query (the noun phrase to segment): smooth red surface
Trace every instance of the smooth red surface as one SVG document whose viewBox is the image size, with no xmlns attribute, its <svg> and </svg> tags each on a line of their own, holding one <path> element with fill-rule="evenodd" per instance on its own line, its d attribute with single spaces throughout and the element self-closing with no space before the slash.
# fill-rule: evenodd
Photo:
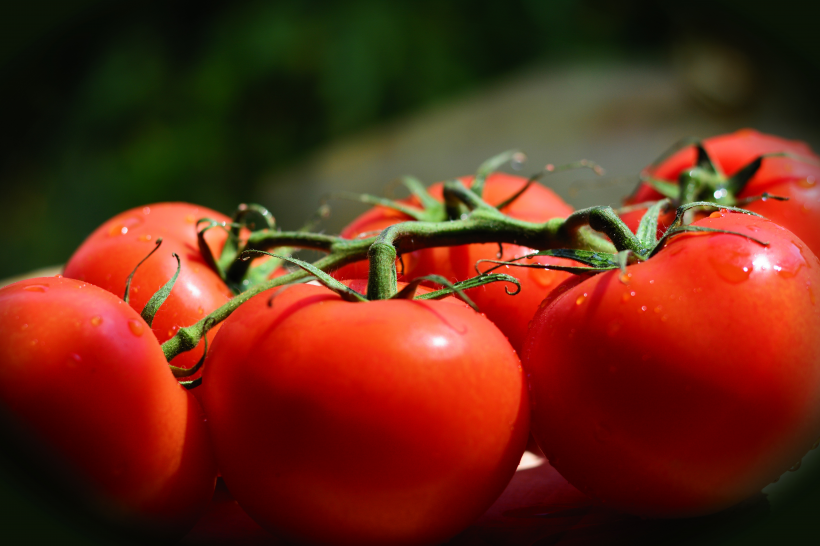
<svg viewBox="0 0 820 546">
<path fill-rule="evenodd" d="M 311 544 L 424 544 L 441 542 L 465 528 L 491 505 L 511 478 L 526 444 L 529 412 L 524 376 L 515 352 L 494 325 L 458 301 L 381 301 L 365 303 L 347 303 L 323 287 L 297 284 L 277 292 L 263 293 L 243 305 L 224 323 L 211 348 L 203 375 L 202 396 L 222 476 L 235 499 L 259 524 L 275 534 Z"/>
<path fill-rule="evenodd" d="M 0 289 L 0 410 L 15 429 L 24 430 L 23 438 L 5 438 L 9 442 L 31 442 L 46 449 L 46 454 L 63 466 L 79 486 L 78 494 L 88 493 L 104 512 L 146 533 L 155 533 L 164 537 L 178 537 L 190 528 L 212 496 L 216 471 L 202 412 L 196 400 L 178 384 L 168 368 L 159 344 L 139 315 L 119 298 L 88 283 L 60 277 L 28 279 Z"/>
<path fill-rule="evenodd" d="M 616 509 L 647 516 L 680 517 L 711 513 L 730 506 L 754 494 L 800 460 L 820 434 L 820 260 L 792 233 L 769 221 L 745 215 L 719 212 L 694 224 L 744 233 L 771 243 L 766 247 L 738 235 L 709 233 L 676 235 L 656 257 L 628 268 L 628 278 L 616 270 L 566 284 L 535 317 L 521 359 L 530 377 L 533 434 L 552 464 L 576 487 Z"/>
</svg>

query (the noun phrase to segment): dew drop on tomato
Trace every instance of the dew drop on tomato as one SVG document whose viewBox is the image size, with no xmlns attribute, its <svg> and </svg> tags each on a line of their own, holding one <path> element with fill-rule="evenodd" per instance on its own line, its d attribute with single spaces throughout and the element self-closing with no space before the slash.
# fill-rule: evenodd
<svg viewBox="0 0 820 546">
<path fill-rule="evenodd" d="M 587 296 L 587 293 L 583 293 L 582 295 L 578 296 L 578 298 L 576 300 L 576 305 L 581 305 L 585 300 Z"/>
<path fill-rule="evenodd" d="M 80 355 L 76 353 L 70 353 L 66 361 L 66 367 L 71 369 L 76 368 L 78 364 L 83 360 Z"/>
<path fill-rule="evenodd" d="M 99 326 L 103 321 L 102 317 L 98 315 L 92 317 L 90 321 L 93 326 Z"/>
<path fill-rule="evenodd" d="M 803 188 L 812 188 L 816 186 L 816 181 L 815 177 L 811 176 L 808 177 L 797 181 L 797 185 Z"/>
<path fill-rule="evenodd" d="M 25 291 L 34 292 L 44 293 L 48 290 L 48 286 L 46 285 L 41 285 L 37 284 L 39 285 L 30 285 L 25 287 L 24 289 Z"/>
<path fill-rule="evenodd" d="M 128 322 L 128 327 L 132 334 L 138 337 L 142 335 L 144 331 L 144 327 L 142 322 L 138 320 L 134 319 L 130 319 Z"/>
</svg>

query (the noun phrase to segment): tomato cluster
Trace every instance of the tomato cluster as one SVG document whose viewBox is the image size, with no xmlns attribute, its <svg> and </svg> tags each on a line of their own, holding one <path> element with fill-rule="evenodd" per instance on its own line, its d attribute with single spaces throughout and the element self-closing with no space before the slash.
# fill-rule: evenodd
<svg viewBox="0 0 820 546">
<path fill-rule="evenodd" d="M 820 279 L 817 156 L 803 144 L 746 130 L 694 143 L 646 169 L 621 218 L 605 206 L 575 212 L 551 191 L 522 177 L 488 172 L 432 187 L 398 203 L 383 202 L 352 222 L 339 237 L 277 230 L 268 218 L 258 226 L 219 213 L 187 203 L 154 204 L 124 212 L 99 227 L 70 258 L 62 276 L 21 281 L 0 290 L 0 425 L 41 473 L 66 482 L 85 508 L 124 530 L 157 540 L 179 539 L 203 515 L 219 473 L 223 489 L 261 528 L 290 542 L 316 544 L 436 544 L 458 535 L 491 506 L 511 480 L 531 433 L 553 467 L 594 503 L 640 516 L 674 518 L 713 514 L 749 498 L 802 458 L 820 436 Z M 301 269 L 251 271 L 243 264 L 265 249 L 302 246 L 325 250 L 329 255 L 313 265 L 278 255 Z M 485 273 L 494 266 L 518 278 Z M 320 283 L 299 284 L 311 273 Z"/>
</svg>

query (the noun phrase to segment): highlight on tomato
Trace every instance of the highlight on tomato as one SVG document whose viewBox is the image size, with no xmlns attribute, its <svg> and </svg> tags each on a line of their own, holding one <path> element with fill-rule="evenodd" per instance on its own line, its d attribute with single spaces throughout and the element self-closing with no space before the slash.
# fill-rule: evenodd
<svg viewBox="0 0 820 546">
<path fill-rule="evenodd" d="M 674 234 L 649 260 L 590 276 L 581 276 L 561 286 L 534 318 L 521 359 L 531 381 L 532 433 L 554 467 L 574 486 L 616 510 L 652 517 L 686 517 L 714 513 L 750 497 L 801 460 L 820 435 L 820 261 L 804 242 L 783 227 L 763 218 L 721 210 L 692 224 L 699 231 Z"/>
<path fill-rule="evenodd" d="M 820 252 L 820 158 L 806 143 L 761 133 L 750 129 L 744 129 L 733 133 L 716 136 L 700 141 L 692 138 L 683 148 L 645 169 L 641 175 L 642 181 L 635 191 L 624 203 L 629 206 L 669 197 L 681 205 L 691 201 L 711 201 L 718 204 L 739 206 L 762 215 L 790 230 L 816 253 Z M 624 215 L 624 221 L 631 227 L 637 227 L 643 208 Z M 667 226 L 674 215 L 668 215 L 662 223 Z"/>
<path fill-rule="evenodd" d="M 261 293 L 242 305 L 224 322 L 209 351 L 203 371 L 202 397 L 223 480 L 244 510 L 272 534 L 301 543 L 342 544 L 437 544 L 457 534 L 488 508 L 509 482 L 522 455 L 528 434 L 529 410 L 525 380 L 518 357 L 500 331 L 487 319 L 451 297 L 441 301 L 395 299 L 353 303 L 321 286 L 297 285 Z"/>
<path fill-rule="evenodd" d="M 202 410 L 192 395 L 179 385 L 170 371 L 159 343 L 139 314 L 113 294 L 87 283 L 60 277 L 28 279 L 0 289 L 0 418 L 5 440 L 2 449 L 13 451 L 32 467 L 34 474 L 64 485 L 71 502 L 86 506 L 88 510 L 130 533 L 165 540 L 181 537 L 195 522 L 213 494 L 216 470 Z"/>
<path fill-rule="evenodd" d="M 467 294 L 484 314 L 499 327 L 516 350 L 521 349 L 529 322 L 544 297 L 554 288 L 571 275 L 563 272 L 543 269 L 528 269 L 515 272 L 521 284 L 519 293 L 512 297 L 507 294 L 502 284 L 492 284 L 468 290 Z M 531 249 L 512 244 L 486 243 L 424 249 L 402 256 L 399 266 L 399 280 L 408 281 L 418 277 L 434 274 L 443 276 L 452 282 L 462 281 L 477 275 L 475 267 L 479 260 L 492 259 L 510 261 L 532 253 Z M 513 218 L 540 223 L 555 218 L 564 218 L 574 210 L 549 188 L 533 182 L 518 198 L 499 210 Z M 379 205 L 365 212 L 343 229 L 340 235 L 350 239 L 371 235 L 391 225 L 413 219 L 401 211 Z M 491 205 L 499 205 L 526 187 L 529 179 L 495 171 L 486 178 L 482 198 Z M 359 262 L 339 269 L 332 274 L 340 279 L 368 278 L 367 262 Z M 443 183 L 439 182 L 427 188 L 429 195 L 438 202 L 443 202 Z M 560 258 L 538 257 L 527 263 L 563 263 Z M 420 200 L 414 196 L 401 203 L 422 210 Z M 469 176 L 460 179 L 467 187 L 471 187 L 475 177 Z"/>
</svg>

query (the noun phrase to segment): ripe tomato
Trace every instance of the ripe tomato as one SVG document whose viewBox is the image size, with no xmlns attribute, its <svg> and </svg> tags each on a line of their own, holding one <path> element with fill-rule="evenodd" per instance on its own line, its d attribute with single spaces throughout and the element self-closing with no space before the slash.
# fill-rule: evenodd
<svg viewBox="0 0 820 546">
<path fill-rule="evenodd" d="M 37 474 L 54 474 L 71 482 L 77 501 L 87 501 L 102 514 L 139 532 L 168 538 L 179 537 L 190 528 L 209 501 L 214 487 L 216 468 L 200 406 L 173 378 L 158 342 L 140 316 L 120 299 L 93 285 L 71 279 L 51 277 L 25 280 L 0 289 L 0 415 L 9 445 L 29 453 L 32 459 L 51 463 L 35 469 Z"/>
<path fill-rule="evenodd" d="M 739 214 L 718 212 L 694 225 L 744 233 L 770 243 L 766 247 L 738 235 L 715 233 L 684 234 L 673 237 L 659 253 L 643 263 L 629 266 L 626 277 L 616 270 L 566 283 L 534 318 L 521 358 L 531 381 L 532 433 L 553 465 L 577 488 L 619 510 L 641 515 L 668 517 L 691 516 L 716 512 L 751 496 L 801 459 L 820 434 L 820 307 L 820 260 L 790 232 L 768 220 Z"/>
<path fill-rule="evenodd" d="M 499 327 L 516 350 L 520 350 L 531 318 L 547 293 L 571 275 L 565 272 L 521 268 L 502 271 L 511 274 L 521 280 L 521 290 L 516 296 L 509 296 L 505 291 L 504 283 L 495 283 L 467 291 L 468 295 L 485 315 Z M 532 253 L 532 249 L 510 244 L 503 245 L 503 254 L 499 256 L 499 245 L 492 243 L 423 249 L 402 257 L 405 271 L 399 280 L 408 280 L 425 275 L 438 274 L 454 282 L 476 276 L 475 263 L 482 259 L 499 259 L 507 261 Z M 572 213 L 572 208 L 547 187 L 535 183 L 514 202 L 501 211 L 516 219 L 534 222 L 543 222 L 558 217 L 565 217 Z M 385 207 L 377 206 L 361 215 L 342 231 L 342 237 L 353 238 L 362 235 L 369 236 L 391 225 L 412 219 L 402 213 Z M 526 182 L 526 178 L 500 173 L 493 173 L 486 180 L 483 199 L 492 205 L 499 204 L 519 190 Z M 368 262 L 360 262 L 337 270 L 333 276 L 340 279 L 367 278 Z M 443 183 L 436 183 L 427 190 L 436 198 L 442 200 Z M 525 263 L 562 263 L 559 258 L 539 257 Z M 473 177 L 463 177 L 461 181 L 470 186 Z M 418 201 L 411 199 L 407 202 L 418 205 Z M 487 269 L 491 265 L 484 265 L 481 270 Z"/>
<path fill-rule="evenodd" d="M 129 210 L 113 217 L 95 230 L 77 250 L 65 266 L 64 276 L 88 282 L 123 297 L 128 277 L 140 261 L 150 253 L 159 237 L 163 239 L 162 247 L 140 266 L 133 278 L 130 290 L 130 305 L 140 313 L 150 297 L 174 275 L 178 264 L 171 253 L 179 254 L 181 265 L 180 274 L 172 291 L 155 316 L 152 327 L 155 336 L 161 343 L 174 336 L 179 328 L 193 324 L 230 299 L 233 294 L 215 271 L 207 266 L 198 249 L 196 221 L 206 216 L 217 221 L 230 221 L 226 216 L 206 208 L 184 203 L 161 203 Z M 185 368 L 192 368 L 201 357 L 205 346 L 203 341 L 200 346 L 175 358 L 173 364 Z M 221 248 L 227 235 L 221 229 L 211 229 L 206 234 L 206 239 L 216 254 Z M 218 327 L 207 334 L 212 339 Z"/>
<path fill-rule="evenodd" d="M 757 200 L 742 207 L 762 215 L 785 227 L 794 233 L 816 253 L 820 252 L 820 166 L 796 159 L 785 157 L 768 157 L 763 160 L 759 169 L 746 186 L 736 197 L 743 199 L 767 192 L 777 196 L 788 197 L 789 201 L 767 200 Z M 721 135 L 704 140 L 703 144 L 710 157 L 727 176 L 731 176 L 758 157 L 764 154 L 785 152 L 811 160 L 820 160 L 816 154 L 803 142 L 790 140 L 745 129 L 731 134 Z M 676 153 L 656 167 L 649 169 L 648 173 L 655 178 L 675 182 L 682 172 L 696 164 L 696 150 L 690 147 Z M 661 195 L 645 182 L 628 200 L 627 205 L 660 199 Z M 624 220 L 631 227 L 637 227 L 642 211 L 625 215 Z M 668 225 L 675 215 L 671 212 L 663 222 Z"/>
<path fill-rule="evenodd" d="M 349 304 L 322 286 L 294 285 L 273 295 L 265 292 L 245 303 L 225 321 L 210 350 L 203 371 L 202 397 L 223 480 L 242 507 L 261 525 L 273 533 L 301 543 L 340 544 L 437 544 L 456 534 L 489 507 L 512 477 L 527 440 L 529 407 L 523 374 L 516 354 L 495 326 L 465 305 L 452 299 L 437 301 L 388 300 Z"/>
</svg>

